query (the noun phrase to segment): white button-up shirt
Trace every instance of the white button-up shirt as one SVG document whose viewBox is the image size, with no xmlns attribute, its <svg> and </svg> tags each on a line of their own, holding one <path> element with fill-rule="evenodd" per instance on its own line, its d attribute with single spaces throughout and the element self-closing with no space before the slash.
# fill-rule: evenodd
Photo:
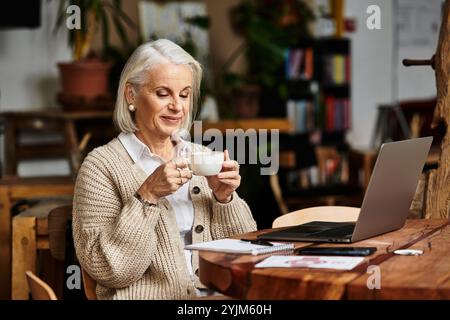
<svg viewBox="0 0 450 320">
<path fill-rule="evenodd" d="M 178 227 L 181 239 L 185 245 L 192 244 L 192 230 L 194 219 L 194 210 L 189 190 L 189 183 L 185 183 L 174 193 L 165 197 L 172 207 L 175 214 Z M 144 171 L 148 175 L 152 174 L 156 168 L 165 162 L 161 157 L 155 154 L 142 142 L 138 139 L 134 133 L 122 133 L 117 137 L 121 142 L 134 162 L 140 166 Z M 179 140 L 175 149 L 175 157 L 179 157 L 186 158 L 190 149 L 189 144 L 182 140 Z M 190 275 L 193 276 L 192 263 L 192 255 L 190 250 L 184 250 L 186 261 Z"/>
</svg>

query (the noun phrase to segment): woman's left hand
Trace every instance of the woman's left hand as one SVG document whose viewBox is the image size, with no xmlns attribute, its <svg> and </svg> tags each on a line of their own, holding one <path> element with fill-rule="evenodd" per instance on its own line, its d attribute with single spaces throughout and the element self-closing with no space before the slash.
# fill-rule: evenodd
<svg viewBox="0 0 450 320">
<path fill-rule="evenodd" d="M 229 155 L 228 150 L 224 150 L 224 161 L 222 165 L 222 170 L 218 175 L 206 177 L 209 185 L 212 190 L 215 197 L 219 202 L 224 203 L 231 201 L 233 192 L 240 186 L 241 177 L 239 174 L 239 166 L 238 162 L 230 159 Z"/>
</svg>

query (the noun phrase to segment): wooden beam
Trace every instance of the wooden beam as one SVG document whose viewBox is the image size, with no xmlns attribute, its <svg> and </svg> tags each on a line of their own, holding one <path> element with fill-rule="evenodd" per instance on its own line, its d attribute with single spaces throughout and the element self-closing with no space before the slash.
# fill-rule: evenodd
<svg viewBox="0 0 450 320">
<path fill-rule="evenodd" d="M 11 201 L 9 195 L 9 187 L 0 184 L 0 207 L 1 205 L 0 214 L 0 300 L 10 300 L 11 283 L 10 278 L 11 280 L 11 217 L 10 213 Z"/>
<path fill-rule="evenodd" d="M 60 184 L 62 185 L 57 184 L 53 185 L 45 184 L 39 185 L 32 185 L 34 186 L 26 185 L 18 185 L 11 189 L 11 198 L 15 199 L 26 198 L 48 197 L 49 195 L 56 196 L 65 195 L 69 195 L 73 194 L 74 186 L 73 184 Z"/>
<path fill-rule="evenodd" d="M 25 271 L 29 270 L 36 274 L 36 246 L 37 248 L 36 239 L 36 218 L 32 217 L 21 217 L 20 215 L 13 218 L 12 239 L 13 252 L 12 259 L 12 285 L 11 298 L 14 300 L 28 300 L 29 292 Z"/>
<path fill-rule="evenodd" d="M 293 131 L 293 124 L 289 120 L 282 118 L 268 118 L 266 119 L 257 119 L 235 120 L 223 120 L 216 122 L 202 122 L 202 127 L 203 131 L 213 128 L 218 129 L 223 133 L 225 133 L 227 129 L 242 129 L 245 131 L 249 129 L 254 129 L 258 130 L 263 129 L 271 130 L 278 129 L 280 133 L 289 133 Z"/>
<path fill-rule="evenodd" d="M 44 145 L 23 145 L 16 149 L 17 154 L 17 158 L 22 160 L 33 159 L 41 159 L 66 157 L 67 153 L 66 148 L 64 144 L 48 144 Z"/>
<path fill-rule="evenodd" d="M 428 187 L 426 199 L 425 216 L 429 218 L 449 218 L 450 214 L 450 203 L 449 199 L 450 191 L 450 134 L 449 130 L 450 120 L 450 23 L 450 0 L 447 0 L 444 5 L 443 20 L 441 26 L 437 48 L 435 56 L 435 66 L 437 94 L 437 104 L 434 113 L 432 126 L 436 126 L 443 122 L 446 133 L 441 142 L 441 152 L 437 170 L 432 171 L 429 176 Z"/>
</svg>

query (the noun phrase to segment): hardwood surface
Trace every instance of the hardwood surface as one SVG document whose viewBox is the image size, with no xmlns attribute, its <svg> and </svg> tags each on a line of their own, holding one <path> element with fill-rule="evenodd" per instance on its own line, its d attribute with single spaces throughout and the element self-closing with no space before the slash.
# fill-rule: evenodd
<svg viewBox="0 0 450 320">
<path fill-rule="evenodd" d="M 255 269 L 254 265 L 268 256 L 239 255 L 211 252 L 200 252 L 200 279 L 207 286 L 231 297 L 242 299 L 440 299 L 450 299 L 450 249 L 448 245 L 450 238 L 450 220 L 407 220 L 406 226 L 399 230 L 348 245 L 358 247 L 370 246 L 377 247 L 377 252 L 367 258 L 358 266 L 350 271 L 327 270 L 294 268 L 290 269 L 279 268 Z M 378 265 L 381 271 L 381 289 L 367 289 L 367 280 L 371 273 L 367 273 L 367 268 L 371 265 Z M 393 254 L 394 250 L 407 248 L 422 249 L 425 253 L 420 256 L 401 256 Z M 316 246 L 334 246 L 330 244 L 314 244 L 297 242 L 295 247 Z M 237 237 L 252 238 L 259 234 L 271 230 L 262 230 Z"/>
</svg>

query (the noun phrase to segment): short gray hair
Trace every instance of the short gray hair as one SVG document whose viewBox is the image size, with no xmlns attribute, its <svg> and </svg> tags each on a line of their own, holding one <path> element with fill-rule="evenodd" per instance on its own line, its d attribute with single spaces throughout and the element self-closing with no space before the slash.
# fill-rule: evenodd
<svg viewBox="0 0 450 320">
<path fill-rule="evenodd" d="M 132 84 L 133 92 L 136 94 L 138 86 L 148 83 L 148 72 L 158 64 L 169 62 L 179 65 L 187 65 L 191 68 L 193 81 L 189 115 L 182 125 L 181 129 L 189 130 L 196 114 L 200 93 L 200 87 L 202 76 L 202 69 L 200 63 L 195 60 L 192 56 L 179 46 L 171 41 L 166 39 L 160 39 L 155 41 L 142 44 L 135 50 L 128 60 L 121 74 L 117 95 L 114 113 L 114 122 L 117 128 L 122 132 L 129 133 L 137 131 L 137 127 L 129 110 L 125 95 L 126 83 Z"/>
</svg>

